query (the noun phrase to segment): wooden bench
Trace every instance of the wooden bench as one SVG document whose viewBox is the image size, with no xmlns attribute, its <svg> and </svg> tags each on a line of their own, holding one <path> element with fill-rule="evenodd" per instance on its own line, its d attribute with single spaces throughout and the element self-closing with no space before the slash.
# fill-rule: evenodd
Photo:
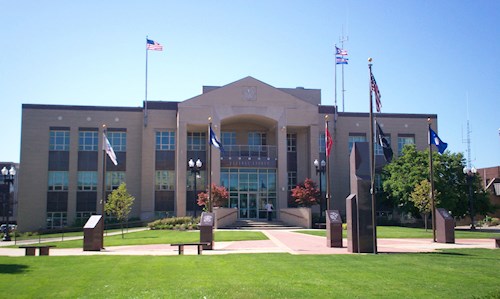
<svg viewBox="0 0 500 299">
<path fill-rule="evenodd" d="M 207 246 L 211 244 L 208 242 L 200 242 L 198 243 L 181 243 L 169 244 L 172 246 L 178 246 L 178 252 L 179 255 L 183 255 L 185 246 L 197 246 L 198 248 L 198 255 L 201 255 L 203 250 L 203 246 Z"/>
<path fill-rule="evenodd" d="M 55 247 L 57 246 L 49 245 L 26 245 L 24 246 L 19 246 L 19 248 L 24 248 L 25 250 L 25 256 L 35 256 L 36 250 L 38 247 L 39 251 L 39 255 L 42 256 L 48 256 L 49 254 L 49 250 L 51 247 Z"/>
</svg>

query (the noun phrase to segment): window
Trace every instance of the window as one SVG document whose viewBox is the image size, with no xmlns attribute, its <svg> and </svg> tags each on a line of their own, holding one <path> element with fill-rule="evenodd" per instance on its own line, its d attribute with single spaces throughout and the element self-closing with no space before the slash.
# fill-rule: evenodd
<svg viewBox="0 0 500 299">
<path fill-rule="evenodd" d="M 405 145 L 410 144 L 415 144 L 415 138 L 412 134 L 412 136 L 408 135 L 407 136 L 401 135 L 402 136 L 398 136 L 398 155 L 402 155 L 402 151 Z"/>
<path fill-rule="evenodd" d="M 125 172 L 122 172 L 119 171 L 115 172 L 107 172 L 106 175 L 106 190 L 108 191 L 112 191 L 116 189 L 120 186 L 121 183 L 125 182 L 125 178 L 126 178 Z"/>
<path fill-rule="evenodd" d="M 199 176 L 196 176 L 196 189 L 199 190 L 205 190 L 206 188 L 206 172 L 205 170 L 201 170 Z M 195 175 L 191 173 L 187 172 L 187 190 L 189 191 L 193 191 L 194 189 L 194 185 Z M 222 178 L 222 173 L 221 175 L 221 185 L 224 185 L 224 182 Z"/>
<path fill-rule="evenodd" d="M 366 136 L 363 132 L 363 134 L 349 134 L 349 154 L 350 155 L 352 148 L 355 142 L 366 142 L 367 140 Z"/>
<path fill-rule="evenodd" d="M 377 138 L 377 143 L 376 141 L 374 151 L 375 155 L 383 155 L 383 149 L 380 145 Z M 385 137 L 389 144 L 391 144 L 391 138 L 389 134 L 386 134 Z"/>
<path fill-rule="evenodd" d="M 224 146 L 229 146 L 236 145 L 236 133 L 234 132 L 221 132 L 221 142 L 223 145 Z"/>
<path fill-rule="evenodd" d="M 108 130 L 107 137 L 112 147 L 115 152 L 125 152 L 126 150 L 126 132 L 109 132 Z"/>
<path fill-rule="evenodd" d="M 289 171 L 288 174 L 288 192 L 297 186 L 297 172 L 293 171 Z"/>
<path fill-rule="evenodd" d="M 95 211 L 87 211 L 83 212 L 76 212 L 76 222 L 81 223 L 86 223 L 86 222 L 90 217 L 91 216 L 95 214 Z"/>
<path fill-rule="evenodd" d="M 51 191 L 67 191 L 68 189 L 68 172 L 64 171 L 49 171 L 48 176 L 48 190 Z"/>
<path fill-rule="evenodd" d="M 205 151 L 206 149 L 207 140 L 206 137 L 206 133 L 202 132 L 188 132 L 187 137 L 187 150 L 198 151 Z"/>
<path fill-rule="evenodd" d="M 296 152 L 297 150 L 297 134 L 295 133 L 288 133 L 287 136 L 287 151 L 290 152 Z"/>
<path fill-rule="evenodd" d="M 78 173 L 78 191 L 96 191 L 97 189 L 97 172 L 91 171 L 81 171 L 79 172 Z"/>
<path fill-rule="evenodd" d="M 322 132 L 319 137 L 319 153 L 326 153 L 326 143 L 325 134 L 326 133 Z"/>
<path fill-rule="evenodd" d="M 59 228 L 66 226 L 67 226 L 67 213 L 65 212 L 47 212 L 47 216 L 46 223 L 48 229 Z"/>
<path fill-rule="evenodd" d="M 79 134 L 79 151 L 97 151 L 98 149 L 98 132 L 96 131 L 80 131 Z"/>
<path fill-rule="evenodd" d="M 248 140 L 249 150 L 254 151 L 261 151 L 262 147 L 262 146 L 267 145 L 267 140 L 266 133 L 258 132 L 249 132 L 248 135 Z"/>
<path fill-rule="evenodd" d="M 163 191 L 167 190 L 171 191 L 175 190 L 175 171 L 173 170 L 163 170 L 159 171 L 156 171 L 155 189 L 158 191 Z"/>
<path fill-rule="evenodd" d="M 70 132 L 67 130 L 50 130 L 49 150 L 54 151 L 69 151 L 70 136 Z"/>
<path fill-rule="evenodd" d="M 382 183 L 381 174 L 377 173 L 375 175 L 375 182 L 374 180 L 375 188 L 376 192 L 381 192 L 382 190 Z"/>
<path fill-rule="evenodd" d="M 175 132 L 173 131 L 157 131 L 156 134 L 156 150 L 175 150 Z"/>
</svg>

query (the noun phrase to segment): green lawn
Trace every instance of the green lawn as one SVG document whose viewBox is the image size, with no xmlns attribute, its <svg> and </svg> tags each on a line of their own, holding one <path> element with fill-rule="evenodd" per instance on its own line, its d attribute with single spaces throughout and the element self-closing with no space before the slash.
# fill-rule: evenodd
<svg viewBox="0 0 500 299">
<path fill-rule="evenodd" d="M 500 267 L 500 250 L 474 249 L 448 250 L 439 253 L 413 254 L 345 255 L 237 254 L 232 255 L 168 256 L 97 256 L 0 257 L 0 284 L 5 298 L 196 298 L 500 298 L 500 282 L 498 274 Z"/>
<path fill-rule="evenodd" d="M 425 230 L 420 228 L 411 228 L 391 226 L 377 226 L 377 238 L 427 238 L 432 239 L 433 237 L 432 229 Z M 473 239 L 480 238 L 500 238 L 500 233 L 496 233 L 480 231 L 455 231 L 455 238 L 459 239 L 462 238 L 469 238 Z M 322 229 L 315 230 L 301 230 L 297 231 L 297 232 L 326 237 L 326 230 Z M 343 237 L 347 238 L 347 232 L 345 229 L 343 232 Z"/>
<path fill-rule="evenodd" d="M 144 230 L 146 231 L 141 231 L 124 234 L 124 239 L 121 235 L 105 236 L 104 241 L 104 246 L 142 245 L 155 244 L 166 244 L 188 242 L 198 242 L 200 239 L 200 234 L 198 230 L 190 231 L 160 230 Z M 214 241 L 230 241 L 253 240 L 266 240 L 267 238 L 263 233 L 256 231 L 214 231 Z M 83 246 L 83 239 L 78 240 L 66 241 L 61 242 L 45 243 L 43 244 L 55 245 L 59 248 L 78 248 Z"/>
</svg>

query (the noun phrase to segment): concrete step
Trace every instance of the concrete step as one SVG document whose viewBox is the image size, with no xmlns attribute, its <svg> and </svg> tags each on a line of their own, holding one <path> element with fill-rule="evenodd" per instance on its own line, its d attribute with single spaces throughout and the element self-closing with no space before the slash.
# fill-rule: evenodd
<svg viewBox="0 0 500 299">
<path fill-rule="evenodd" d="M 228 229 L 232 229 L 253 230 L 262 230 L 267 229 L 271 230 L 282 229 L 300 229 L 300 227 L 296 227 L 287 225 L 284 223 L 280 221 L 272 221 L 252 220 L 239 220 L 232 225 L 224 228 Z"/>
</svg>

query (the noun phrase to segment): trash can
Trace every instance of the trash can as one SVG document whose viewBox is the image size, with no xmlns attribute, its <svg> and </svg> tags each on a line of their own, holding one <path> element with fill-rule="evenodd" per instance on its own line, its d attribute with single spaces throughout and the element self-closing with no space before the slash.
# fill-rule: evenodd
<svg viewBox="0 0 500 299">
<path fill-rule="evenodd" d="M 199 230 L 200 228 L 200 243 L 209 243 L 209 245 L 203 245 L 203 249 L 206 250 L 212 250 L 213 248 L 213 229 L 214 225 L 215 215 L 214 213 L 204 212 L 203 212 L 200 219 Z"/>
<path fill-rule="evenodd" d="M 343 247 L 342 230 L 342 220 L 340 214 L 338 210 L 326 210 L 326 219 L 327 241 L 327 247 L 336 247 L 341 248 Z"/>
</svg>

